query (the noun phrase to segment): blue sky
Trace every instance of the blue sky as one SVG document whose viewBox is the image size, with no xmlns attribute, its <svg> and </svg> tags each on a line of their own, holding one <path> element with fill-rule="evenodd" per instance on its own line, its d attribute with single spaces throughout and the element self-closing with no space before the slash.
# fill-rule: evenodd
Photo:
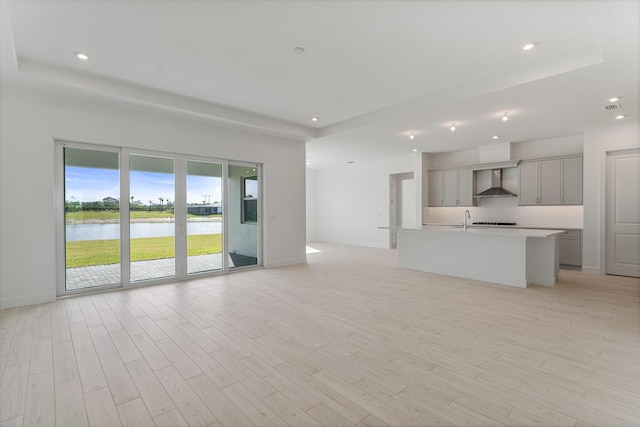
<svg viewBox="0 0 640 427">
<path fill-rule="evenodd" d="M 67 166 L 65 170 L 66 201 L 74 200 L 86 202 L 98 201 L 108 197 L 119 198 L 119 172 L 116 170 Z M 173 201 L 175 200 L 174 185 L 174 176 L 170 174 L 132 171 L 130 175 L 130 195 L 134 196 L 134 200 L 139 200 L 148 206 L 150 199 L 155 203 L 159 203 L 159 197 Z M 187 185 L 187 203 L 202 203 L 205 199 L 202 195 L 208 195 L 209 202 L 221 201 L 221 178 L 189 175 Z"/>
</svg>

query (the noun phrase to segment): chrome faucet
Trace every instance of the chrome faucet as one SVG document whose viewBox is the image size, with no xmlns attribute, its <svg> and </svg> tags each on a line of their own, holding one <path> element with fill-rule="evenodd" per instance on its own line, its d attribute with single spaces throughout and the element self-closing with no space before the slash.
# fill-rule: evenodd
<svg viewBox="0 0 640 427">
<path fill-rule="evenodd" d="M 470 212 L 469 210 L 465 210 L 464 219 L 463 227 L 463 231 L 466 232 L 467 230 L 467 219 L 470 219 Z"/>
</svg>

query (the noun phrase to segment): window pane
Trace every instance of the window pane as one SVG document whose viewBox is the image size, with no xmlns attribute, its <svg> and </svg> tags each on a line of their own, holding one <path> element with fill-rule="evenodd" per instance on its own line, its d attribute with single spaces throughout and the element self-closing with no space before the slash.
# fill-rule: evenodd
<svg viewBox="0 0 640 427">
<path fill-rule="evenodd" d="M 257 166 L 229 165 L 228 172 L 228 206 L 226 220 L 228 227 L 229 264 L 231 268 L 244 267 L 258 264 L 258 202 L 257 198 L 258 194 Z"/>
<path fill-rule="evenodd" d="M 223 269 L 222 241 L 222 164 L 194 161 L 187 161 L 187 274 Z"/>
<path fill-rule="evenodd" d="M 254 177 L 248 177 L 244 178 L 244 197 L 247 198 L 257 198 L 258 196 L 258 182 L 257 177 L 253 176 Z"/>
<path fill-rule="evenodd" d="M 131 282 L 136 281 L 175 276 L 175 239 L 174 202 L 175 198 L 174 159 L 140 155 L 130 155 L 130 263 Z"/>
<path fill-rule="evenodd" d="M 64 152 L 65 243 L 65 270 L 66 274 L 65 289 L 72 290 L 96 287 L 121 283 L 120 256 L 120 223 L 119 200 L 120 196 L 119 159 L 118 153 L 65 147 Z"/>
</svg>

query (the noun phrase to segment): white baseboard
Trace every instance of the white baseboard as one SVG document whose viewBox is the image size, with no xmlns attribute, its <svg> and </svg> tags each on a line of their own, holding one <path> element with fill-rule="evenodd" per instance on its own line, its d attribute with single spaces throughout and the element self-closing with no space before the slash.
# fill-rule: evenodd
<svg viewBox="0 0 640 427">
<path fill-rule="evenodd" d="M 322 243 L 336 244 L 350 246 L 363 247 L 367 247 L 385 249 L 389 249 L 388 243 L 384 244 L 385 243 L 373 242 L 358 241 L 340 240 L 334 240 L 318 239 L 317 242 Z"/>
<path fill-rule="evenodd" d="M 598 275 L 603 274 L 599 271 L 601 270 L 597 267 L 582 266 L 581 271 L 584 273 Z"/>
<path fill-rule="evenodd" d="M 48 293 L 34 294 L 15 297 L 3 298 L 0 299 L 0 309 L 4 309 L 23 306 L 43 303 L 55 301 L 56 297 L 55 292 Z"/>
<path fill-rule="evenodd" d="M 263 264 L 265 268 L 274 268 L 281 267 L 298 264 L 302 264 L 307 263 L 307 258 L 305 257 L 301 257 L 299 258 L 295 258 L 282 260 L 278 260 Z"/>
</svg>

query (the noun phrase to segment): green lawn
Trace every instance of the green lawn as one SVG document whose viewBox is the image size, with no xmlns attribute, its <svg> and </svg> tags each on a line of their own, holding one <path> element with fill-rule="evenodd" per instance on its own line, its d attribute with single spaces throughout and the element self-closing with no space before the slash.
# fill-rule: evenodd
<svg viewBox="0 0 640 427">
<path fill-rule="evenodd" d="M 83 267 L 106 264 L 120 263 L 120 251 L 118 239 L 104 240 L 71 241 L 66 243 L 67 268 Z M 175 247 L 174 236 L 131 239 L 131 261 L 137 261 L 170 258 L 175 257 Z M 188 236 L 188 256 L 222 253 L 222 234 L 199 234 Z"/>
</svg>

